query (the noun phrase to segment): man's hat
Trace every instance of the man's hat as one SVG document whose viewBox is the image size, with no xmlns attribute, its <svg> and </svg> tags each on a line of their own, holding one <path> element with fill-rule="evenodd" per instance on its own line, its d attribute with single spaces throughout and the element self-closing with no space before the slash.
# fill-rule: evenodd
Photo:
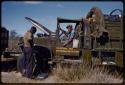
<svg viewBox="0 0 125 85">
<path fill-rule="evenodd" d="M 72 28 L 72 25 L 69 25 L 65 28 L 70 28 L 68 27 Z"/>
</svg>

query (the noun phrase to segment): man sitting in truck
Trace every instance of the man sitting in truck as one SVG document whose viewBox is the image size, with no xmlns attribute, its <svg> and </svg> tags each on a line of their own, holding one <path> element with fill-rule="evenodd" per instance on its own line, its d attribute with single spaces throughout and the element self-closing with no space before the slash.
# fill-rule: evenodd
<svg viewBox="0 0 125 85">
<path fill-rule="evenodd" d="M 66 39 L 65 44 L 64 42 L 63 47 L 66 47 L 68 44 L 68 47 L 72 47 L 72 43 L 74 35 L 75 34 L 71 31 L 73 30 L 72 25 L 69 25 L 65 28 L 67 28 L 68 32 L 67 31 L 68 37 Z"/>
<path fill-rule="evenodd" d="M 73 47 L 78 48 L 82 48 L 83 46 L 83 34 L 84 36 L 83 32 L 84 33 L 82 29 L 82 24 L 80 22 L 79 26 L 78 24 L 75 30 L 74 39 L 73 41 L 75 41 L 73 42 Z M 76 41 L 77 41 L 77 44 L 74 43 Z"/>
</svg>

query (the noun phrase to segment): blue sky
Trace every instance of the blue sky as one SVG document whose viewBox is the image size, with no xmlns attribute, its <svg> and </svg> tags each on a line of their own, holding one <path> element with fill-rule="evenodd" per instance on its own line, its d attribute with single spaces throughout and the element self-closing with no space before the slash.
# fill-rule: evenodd
<svg viewBox="0 0 125 85">
<path fill-rule="evenodd" d="M 56 30 L 57 17 L 68 18 L 70 19 L 85 18 L 86 15 L 90 10 L 93 6 L 99 7 L 102 11 L 104 14 L 108 14 L 114 9 L 119 9 L 123 10 L 123 3 L 121 2 L 113 2 L 99 1 L 101 2 L 93 1 L 89 2 L 85 1 L 69 2 L 59 2 L 52 1 L 54 2 L 46 1 L 31 1 L 33 2 L 29 1 L 6 1 L 2 2 L 2 26 L 6 27 L 9 30 L 16 30 L 17 33 L 21 35 L 23 35 L 32 25 L 31 23 L 24 19 L 26 18 L 23 17 L 30 17 L 35 20 L 42 24 L 51 30 L 54 31 Z M 37 32 L 41 33 L 40 32 L 39 29 Z"/>
</svg>

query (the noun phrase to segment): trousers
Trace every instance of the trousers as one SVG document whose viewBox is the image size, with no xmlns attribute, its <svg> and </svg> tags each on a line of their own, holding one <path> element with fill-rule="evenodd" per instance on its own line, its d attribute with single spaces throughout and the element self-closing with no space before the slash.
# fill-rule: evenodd
<svg viewBox="0 0 125 85">
<path fill-rule="evenodd" d="M 29 47 L 24 47 L 24 57 L 25 55 L 24 64 L 24 68 L 25 72 L 24 70 L 24 76 L 29 77 L 27 78 L 31 78 L 33 75 L 34 62 L 33 53 L 33 48 Z"/>
</svg>

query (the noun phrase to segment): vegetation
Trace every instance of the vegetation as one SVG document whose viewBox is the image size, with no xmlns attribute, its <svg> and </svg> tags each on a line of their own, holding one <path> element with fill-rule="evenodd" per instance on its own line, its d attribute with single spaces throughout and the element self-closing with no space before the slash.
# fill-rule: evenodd
<svg viewBox="0 0 125 85">
<path fill-rule="evenodd" d="M 10 48 L 7 50 L 15 51 L 19 51 L 19 49 L 18 45 L 20 37 L 15 30 L 11 30 L 10 32 L 9 39 L 9 44 L 8 42 L 9 46 L 8 48 Z"/>
<path fill-rule="evenodd" d="M 90 65 L 84 64 L 78 65 L 80 64 L 74 64 L 70 66 L 68 65 L 63 66 L 59 65 L 57 67 L 55 70 L 53 70 L 54 75 L 56 76 L 58 81 L 61 82 L 68 82 L 83 83 L 116 83 L 120 82 L 118 83 L 122 82 L 122 77 L 116 72 L 112 74 L 108 72 L 110 71 L 109 70 L 104 68 L 94 68 L 93 66 L 91 67 Z"/>
</svg>

